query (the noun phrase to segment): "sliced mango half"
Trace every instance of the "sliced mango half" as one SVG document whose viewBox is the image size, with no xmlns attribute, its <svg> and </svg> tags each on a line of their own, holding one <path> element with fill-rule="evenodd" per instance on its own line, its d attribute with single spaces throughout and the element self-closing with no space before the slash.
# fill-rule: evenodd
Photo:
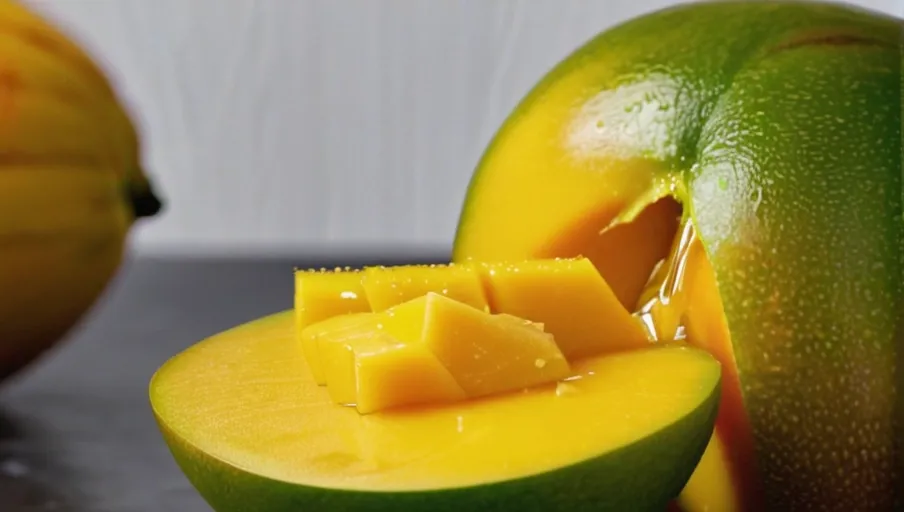
<svg viewBox="0 0 904 512">
<path fill-rule="evenodd" d="M 386 409 L 362 416 L 355 408 L 337 406 L 310 375 L 301 350 L 290 350 L 294 332 L 292 312 L 286 312 L 208 338 L 171 359 L 153 377 L 150 391 L 154 414 L 175 460 L 213 509 L 222 512 L 317 510 L 416 510 L 448 512 L 471 510 L 664 510 L 688 480 L 711 435 L 719 398 L 720 364 L 703 350 L 680 346 L 663 346 L 586 358 L 572 365 L 572 380 L 531 387 L 525 392 L 497 394 L 442 406 Z M 389 369 L 383 362 L 374 368 Z"/>
</svg>

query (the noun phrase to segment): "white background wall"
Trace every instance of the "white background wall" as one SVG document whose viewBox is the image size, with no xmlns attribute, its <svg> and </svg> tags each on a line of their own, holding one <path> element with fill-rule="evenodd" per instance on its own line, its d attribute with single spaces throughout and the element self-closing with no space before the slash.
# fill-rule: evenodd
<svg viewBox="0 0 904 512">
<path fill-rule="evenodd" d="M 32 0 L 67 28 L 103 63 L 140 119 L 147 151 L 146 162 L 168 203 L 166 214 L 139 229 L 133 242 L 141 253 L 271 252 L 341 250 L 351 247 L 417 245 L 441 249 L 450 246 L 465 187 L 480 153 L 509 110 L 549 67 L 600 30 L 638 14 L 676 2 L 665 0 L 432 0 Z M 858 0 L 857 4 L 897 14 L 904 12 L 904 0 Z"/>
</svg>

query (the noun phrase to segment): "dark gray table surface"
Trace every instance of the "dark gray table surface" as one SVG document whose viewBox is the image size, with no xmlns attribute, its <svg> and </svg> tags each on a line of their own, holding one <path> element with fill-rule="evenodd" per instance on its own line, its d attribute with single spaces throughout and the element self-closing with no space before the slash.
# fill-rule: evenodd
<svg viewBox="0 0 904 512">
<path fill-rule="evenodd" d="M 447 256 L 422 254 L 414 257 L 298 258 L 291 260 L 191 260 L 140 259 L 126 263 L 102 300 L 60 346 L 0 390 L 0 512 L 207 512 L 211 511 L 179 471 L 161 439 L 149 407 L 147 388 L 152 373 L 167 359 L 202 338 L 260 316 L 292 307 L 292 266 L 332 267 L 337 265 L 386 264 L 441 261 Z"/>
</svg>

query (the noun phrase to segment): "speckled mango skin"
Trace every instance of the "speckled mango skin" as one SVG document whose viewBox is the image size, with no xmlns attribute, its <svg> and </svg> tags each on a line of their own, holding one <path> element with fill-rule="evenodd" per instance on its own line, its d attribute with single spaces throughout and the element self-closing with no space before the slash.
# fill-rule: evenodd
<svg viewBox="0 0 904 512">
<path fill-rule="evenodd" d="M 747 467 L 749 481 L 736 484 L 749 490 L 735 505 L 738 510 L 892 511 L 904 509 L 904 440 L 902 299 L 904 240 L 902 230 L 901 21 L 875 13 L 839 5 L 789 2 L 716 2 L 683 5 L 637 18 L 600 34 L 552 69 L 511 114 L 486 151 L 473 176 L 456 235 L 454 260 L 555 256 L 562 231 L 605 228 L 586 219 L 611 220 L 614 211 L 632 210 L 666 194 L 676 197 L 695 226 L 712 266 L 723 310 L 710 312 L 727 325 L 753 451 L 729 454 L 730 464 Z"/>
</svg>

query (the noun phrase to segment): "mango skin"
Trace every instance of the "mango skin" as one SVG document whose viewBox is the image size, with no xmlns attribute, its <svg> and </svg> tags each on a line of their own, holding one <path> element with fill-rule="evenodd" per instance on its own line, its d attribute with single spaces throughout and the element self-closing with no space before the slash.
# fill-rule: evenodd
<svg viewBox="0 0 904 512">
<path fill-rule="evenodd" d="M 641 208 L 663 195 L 676 197 L 695 226 L 712 266 L 724 310 L 711 313 L 725 320 L 755 450 L 751 456 L 735 453 L 735 464 L 748 467 L 754 481 L 736 483 L 751 490 L 734 505 L 741 510 L 900 510 L 904 505 L 904 422 L 902 304 L 904 240 L 901 175 L 901 21 L 845 5 L 792 2 L 710 2 L 684 5 L 643 16 L 600 34 L 551 70 L 510 115 L 486 151 L 473 176 L 462 212 L 454 249 L 454 260 L 571 255 L 564 233 L 604 229 L 611 222 L 630 222 Z M 622 248 L 632 257 L 657 243 Z"/>
</svg>

